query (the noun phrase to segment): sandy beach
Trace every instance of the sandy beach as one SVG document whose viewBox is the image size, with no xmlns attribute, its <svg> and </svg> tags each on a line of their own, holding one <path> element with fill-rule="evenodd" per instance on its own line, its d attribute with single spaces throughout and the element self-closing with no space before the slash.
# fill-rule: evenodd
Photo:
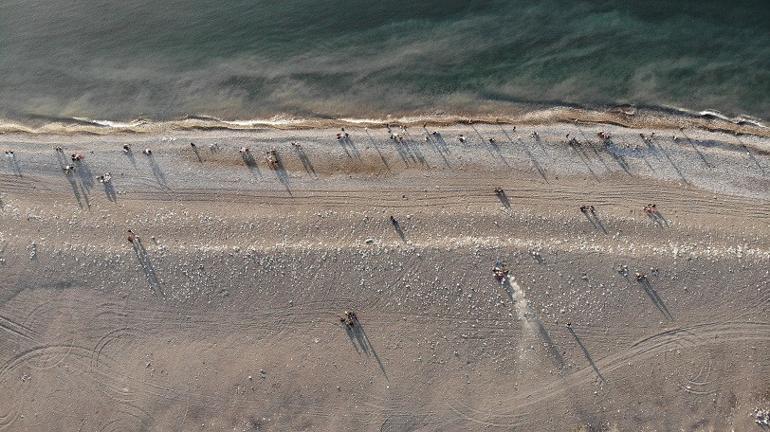
<svg viewBox="0 0 770 432">
<path fill-rule="evenodd" d="M 0 177 L 0 430 L 15 431 L 723 431 L 760 431 L 750 414 L 770 405 L 770 137 L 696 129 L 637 129 L 597 124 L 554 123 L 532 125 L 465 124 L 391 131 L 404 139 L 394 141 L 384 126 L 346 128 L 350 139 L 337 140 L 338 128 L 185 131 L 95 135 L 3 134 Z M 352 327 L 339 321 L 346 310 L 359 317 Z M 496 264 L 509 272 L 499 279 L 491 271 Z M 95 178 L 108 172 L 112 181 L 102 184 Z M 132 243 L 127 240 L 129 228 L 140 238 Z M 275 149 L 273 166 L 265 159 Z M 603 143 L 599 131 L 612 137 Z"/>
</svg>

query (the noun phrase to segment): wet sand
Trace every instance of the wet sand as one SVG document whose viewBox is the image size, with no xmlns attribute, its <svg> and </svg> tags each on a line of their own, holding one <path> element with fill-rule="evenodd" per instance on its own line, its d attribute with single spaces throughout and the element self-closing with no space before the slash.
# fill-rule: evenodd
<svg viewBox="0 0 770 432">
<path fill-rule="evenodd" d="M 0 430 L 62 431 L 195 430 L 363 430 L 367 431 L 526 430 L 573 431 L 614 430 L 754 430 L 750 412 L 770 405 L 770 290 L 770 139 L 694 129 L 638 130 L 612 126 L 559 123 L 539 126 L 442 125 L 435 136 L 414 125 L 395 143 L 384 128 L 349 128 L 350 141 L 335 140 L 338 129 L 178 132 L 110 136 L 0 134 L 0 149 L 15 151 L 0 164 L 0 379 Z M 361 322 L 351 329 L 338 321 L 345 310 L 355 310 Z M 496 262 L 505 262 L 510 274 L 501 284 L 491 272 Z M 271 168 L 264 156 L 275 148 L 279 161 Z M 613 140 L 605 146 L 596 136 L 603 129 Z M 107 171 L 113 178 L 106 186 L 95 179 Z M 131 229 L 142 239 L 129 244 L 126 230 Z M 580 205 L 594 205 L 595 213 L 581 213 Z M 71 163 L 71 153 L 82 153 L 84 161 Z M 658 215 L 641 210 L 655 202 Z M 567 134 L 580 142 L 568 146 Z M 61 167 L 76 166 L 68 176 Z"/>
</svg>

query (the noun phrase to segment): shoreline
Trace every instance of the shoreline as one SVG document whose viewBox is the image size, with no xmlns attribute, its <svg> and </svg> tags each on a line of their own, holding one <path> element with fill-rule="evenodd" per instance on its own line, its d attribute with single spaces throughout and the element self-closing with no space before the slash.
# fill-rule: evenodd
<svg viewBox="0 0 770 432">
<path fill-rule="evenodd" d="M 623 106 L 601 108 L 588 108 L 569 106 L 556 106 L 543 109 L 526 110 L 516 113 L 467 115 L 455 114 L 430 115 L 410 114 L 380 118 L 354 118 L 350 117 L 328 118 L 302 118 L 285 115 L 277 115 L 271 118 L 246 120 L 227 120 L 210 116 L 196 115 L 174 120 L 151 120 L 139 119 L 128 121 L 98 120 L 80 117 L 64 118 L 39 117 L 29 121 L 0 119 L 0 135 L 22 134 L 35 135 L 89 135 L 154 134 L 181 131 L 257 131 L 265 129 L 286 130 L 321 129 L 345 127 L 358 127 L 415 126 L 448 127 L 466 124 L 490 125 L 497 124 L 539 126 L 550 126 L 562 123 L 576 123 L 595 125 L 603 124 L 632 129 L 653 129 L 670 130 L 691 128 L 714 132 L 770 137 L 770 129 L 761 120 L 747 116 L 728 117 L 716 111 L 708 110 L 696 112 L 675 108 L 658 108 Z"/>
</svg>

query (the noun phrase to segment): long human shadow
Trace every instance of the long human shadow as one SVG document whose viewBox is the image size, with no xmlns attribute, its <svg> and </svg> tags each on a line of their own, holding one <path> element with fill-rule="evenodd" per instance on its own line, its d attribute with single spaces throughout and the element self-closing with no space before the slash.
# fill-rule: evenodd
<svg viewBox="0 0 770 432">
<path fill-rule="evenodd" d="M 390 222 L 396 232 L 400 238 L 402 242 L 406 243 L 406 239 L 405 234 L 398 220 L 396 220 L 392 215 L 390 218 Z"/>
<path fill-rule="evenodd" d="M 581 161 L 586 167 L 589 172 L 596 181 L 599 181 L 599 177 L 590 165 L 590 160 L 586 154 L 582 150 L 578 148 L 580 144 L 573 144 L 573 142 L 568 142 L 567 145 L 570 149 L 572 149 Z"/>
<path fill-rule="evenodd" d="M 89 164 L 84 161 L 76 162 L 76 173 L 80 180 L 81 188 L 87 197 L 90 191 L 94 185 L 95 180 L 92 172 L 90 168 Z"/>
<path fill-rule="evenodd" d="M 200 154 L 199 149 L 195 146 L 191 145 L 191 148 L 197 159 L 198 159 L 199 163 L 202 163 L 203 161 Z"/>
<path fill-rule="evenodd" d="M 404 134 L 404 140 L 401 142 L 409 153 L 414 155 L 414 157 L 420 164 L 424 165 L 429 168 L 431 168 L 430 165 L 422 152 L 419 147 L 419 144 L 414 141 L 409 133 L 405 131 Z"/>
<path fill-rule="evenodd" d="M 553 159 L 553 158 L 546 149 L 542 139 L 541 139 L 539 135 L 535 133 L 532 137 L 533 138 L 533 142 L 539 147 L 545 157 L 548 158 Z"/>
<path fill-rule="evenodd" d="M 128 150 L 124 152 L 124 153 L 129 160 L 132 165 L 132 166 L 135 170 L 137 166 L 136 164 L 136 160 L 132 150 L 129 148 Z"/>
<path fill-rule="evenodd" d="M 615 144 L 610 141 L 610 145 L 606 146 L 607 151 L 615 161 L 623 170 L 627 175 L 632 176 L 634 175 L 630 172 L 630 168 L 624 157 L 615 153 L 614 148 L 616 147 Z"/>
<path fill-rule="evenodd" d="M 61 152 L 57 151 L 56 154 L 58 163 L 62 172 L 63 173 L 71 188 L 79 208 L 83 209 L 84 205 L 90 209 L 90 204 L 88 200 L 87 196 L 82 195 L 77 182 L 77 178 L 75 174 L 71 172 L 66 172 L 65 168 L 67 164 L 66 156 Z"/>
<path fill-rule="evenodd" d="M 596 229 L 601 231 L 605 234 L 609 233 L 608 232 L 601 220 L 598 217 L 595 212 L 589 209 L 587 209 L 582 211 L 582 212 L 586 218 Z"/>
<path fill-rule="evenodd" d="M 593 152 L 596 157 L 602 164 L 607 172 L 610 172 L 611 170 L 607 164 L 601 156 L 599 152 L 594 144 L 581 127 L 576 124 L 576 128 L 582 136 L 583 140 Z M 603 146 L 604 150 L 608 152 L 623 169 L 628 173 L 627 168 L 627 164 L 625 164 L 625 160 L 621 158 L 620 159 L 613 153 L 611 151 L 608 144 L 613 144 L 610 140 L 605 141 Z M 587 158 L 589 157 L 583 151 L 584 156 Z"/>
<path fill-rule="evenodd" d="M 11 169 L 14 175 L 18 177 L 23 177 L 20 164 L 18 158 L 17 154 L 13 154 L 8 158 L 11 166 Z"/>
<path fill-rule="evenodd" d="M 365 131 L 365 132 L 371 143 L 377 152 L 382 162 L 385 166 L 388 171 L 390 171 L 390 166 L 386 158 L 385 158 L 376 142 L 371 135 L 368 129 L 368 127 Z"/>
<path fill-rule="evenodd" d="M 520 146 L 525 152 L 528 156 L 536 170 L 544 180 L 547 184 L 549 182 L 546 176 L 546 172 L 521 138 L 517 137 Z M 500 125 L 500 129 L 506 137 L 512 147 L 516 147 L 513 139 L 503 127 L 504 126 Z"/>
<path fill-rule="evenodd" d="M 298 145 L 294 145 L 293 148 L 298 158 L 302 163 L 306 173 L 311 174 L 314 176 L 317 176 L 316 172 L 311 162 L 303 148 Z"/>
<path fill-rule="evenodd" d="M 117 200 L 117 195 L 113 185 L 111 181 L 107 181 L 103 183 L 103 186 L 104 192 L 109 201 L 114 202 L 118 201 Z"/>
<path fill-rule="evenodd" d="M 442 135 L 439 131 L 435 131 L 430 134 L 439 148 L 446 154 L 448 155 L 451 151 L 449 146 L 446 142 Z"/>
<path fill-rule="evenodd" d="M 647 277 L 643 277 L 638 281 L 644 290 L 646 294 L 653 303 L 658 310 L 662 313 L 667 320 L 673 321 L 673 317 L 667 308 L 665 304 L 656 291 L 652 286 Z"/>
<path fill-rule="evenodd" d="M 567 328 L 570 334 L 571 334 L 582 351 L 587 360 L 601 382 L 605 383 L 606 381 L 596 365 L 587 349 L 584 345 L 581 340 L 577 335 L 572 327 L 573 326 L 568 325 Z"/>
<path fill-rule="evenodd" d="M 381 371 L 387 382 L 390 382 L 385 368 L 378 354 L 372 345 L 360 321 L 356 318 L 353 322 L 352 326 L 344 324 L 343 325 L 352 344 L 358 353 L 362 353 L 368 356 L 371 355 L 376 360 Z"/>
<path fill-rule="evenodd" d="M 154 154 L 148 154 L 147 159 L 149 164 L 152 172 L 158 184 L 165 188 L 168 188 L 166 181 L 165 175 L 161 169 L 155 158 Z"/>
<path fill-rule="evenodd" d="M 402 146 L 402 143 L 398 137 L 392 133 L 392 129 L 388 128 L 388 133 L 389 131 L 391 141 L 393 141 L 395 147 L 400 157 L 404 163 L 408 168 L 409 164 L 409 159 L 416 163 L 417 161 L 415 157 L 411 154 L 407 154 Z"/>
<path fill-rule="evenodd" d="M 503 189 L 499 188 L 495 191 L 495 194 L 499 201 L 500 201 L 504 208 L 509 209 L 511 208 L 511 204 L 509 199 L 506 193 Z"/>
<path fill-rule="evenodd" d="M 660 151 L 668 161 L 674 169 L 680 178 L 684 183 L 688 185 L 690 184 L 688 180 L 684 175 L 680 169 L 674 162 L 667 151 L 665 150 L 664 146 L 660 144 L 656 144 L 654 141 L 655 138 L 651 137 L 649 140 L 649 144 Z"/>
<path fill-rule="evenodd" d="M 289 181 L 289 177 L 281 156 L 277 150 L 272 153 L 275 158 L 275 163 L 273 168 L 279 181 L 283 184 L 287 192 L 291 196 L 293 196 L 290 187 Z"/>
<path fill-rule="evenodd" d="M 711 168 L 713 168 L 713 165 L 707 160 L 705 156 L 700 150 L 696 144 L 693 141 L 684 131 L 684 129 L 680 129 L 680 131 L 685 138 L 693 149 L 699 156 L 702 161 L 706 167 Z"/>
<path fill-rule="evenodd" d="M 255 159 L 250 151 L 242 151 L 240 154 L 245 166 L 246 166 L 253 175 L 257 176 L 261 176 L 261 172 Z"/>
<path fill-rule="evenodd" d="M 668 220 L 664 217 L 662 213 L 657 210 L 654 211 L 646 213 L 648 217 L 661 228 L 668 227 L 670 224 Z"/>
<path fill-rule="evenodd" d="M 134 251 L 147 281 L 151 289 L 156 295 L 165 296 L 153 265 L 146 250 L 143 245 L 140 239 L 137 236 L 132 242 Z"/>
<path fill-rule="evenodd" d="M 412 162 L 416 162 L 416 160 L 413 155 L 409 154 L 406 153 L 402 145 L 402 143 L 395 139 L 394 140 L 394 145 L 400 157 L 406 166 L 409 166 L 409 161 L 411 158 Z"/>
<path fill-rule="evenodd" d="M 763 176 L 767 176 L 767 173 L 764 167 L 760 163 L 750 148 L 738 137 L 736 137 L 740 144 L 742 149 L 746 151 L 747 154 L 752 161 L 757 167 L 760 171 Z"/>
<path fill-rule="evenodd" d="M 362 159 L 359 151 L 349 136 L 342 135 L 338 141 L 345 151 L 348 157 L 354 157 L 357 159 Z"/>
<path fill-rule="evenodd" d="M 446 157 L 442 148 L 438 143 L 434 141 L 433 136 L 428 132 L 426 128 L 423 128 L 426 134 L 426 141 L 430 143 L 433 149 L 442 159 L 444 163 L 447 167 L 452 167 Z"/>
<path fill-rule="evenodd" d="M 481 145 L 489 144 L 489 147 L 485 147 L 492 157 L 496 157 L 500 159 L 506 166 L 506 167 L 510 168 L 510 165 L 506 158 L 503 155 L 499 146 L 494 140 L 485 140 L 484 136 L 480 133 L 473 123 L 468 124 L 474 131 L 477 135 L 481 141 Z"/>
</svg>

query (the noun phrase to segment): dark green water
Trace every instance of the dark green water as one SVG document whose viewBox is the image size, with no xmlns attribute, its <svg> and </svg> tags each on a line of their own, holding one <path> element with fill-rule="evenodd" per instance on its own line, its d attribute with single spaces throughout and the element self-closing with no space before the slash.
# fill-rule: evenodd
<svg viewBox="0 0 770 432">
<path fill-rule="evenodd" d="M 388 1 L 324 0 L 5 0 L 0 3 L 0 116 L 16 118 L 32 116 L 55 117 L 78 116 L 103 119 L 167 119 L 199 114 L 234 119 L 265 118 L 279 113 L 303 117 L 351 116 L 367 117 L 408 112 L 465 114 L 505 110 L 519 105 L 560 103 L 597 104 L 627 103 L 705 109 L 770 118 L 770 0 L 728 2 L 679 0 L 615 1 L 513 1 L 398 0 Z"/>
</svg>

